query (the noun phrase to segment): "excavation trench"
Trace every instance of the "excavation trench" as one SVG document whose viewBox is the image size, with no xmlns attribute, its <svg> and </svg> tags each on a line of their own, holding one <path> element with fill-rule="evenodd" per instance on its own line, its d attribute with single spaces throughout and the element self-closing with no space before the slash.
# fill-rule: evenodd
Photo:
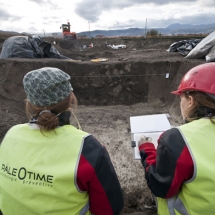
<svg viewBox="0 0 215 215">
<path fill-rule="evenodd" d="M 131 145 L 131 137 L 129 119 L 130 116 L 138 116 L 148 114 L 169 113 L 171 117 L 170 120 L 171 124 L 176 125 L 181 123 L 179 104 L 179 99 L 169 93 L 176 89 L 182 77 L 190 68 L 204 62 L 201 60 L 189 61 L 185 60 L 177 61 L 162 60 L 152 61 L 114 61 L 98 63 L 86 62 L 75 62 L 66 60 L 44 59 L 0 59 L 0 141 L 8 129 L 15 124 L 28 122 L 25 115 L 24 104 L 25 94 L 23 89 L 22 80 L 25 74 L 29 71 L 43 67 L 57 67 L 68 73 L 71 77 L 71 83 L 79 103 L 76 115 L 82 127 L 82 129 L 94 135 L 107 148 L 120 181 L 124 193 L 125 205 L 122 213 L 127 213 L 142 212 L 139 214 L 153 214 L 156 212 L 146 207 L 152 205 L 151 196 L 146 184 L 144 177 L 144 172 L 139 160 L 133 160 Z M 72 118 L 71 121 L 76 126 L 76 121 Z"/>
</svg>

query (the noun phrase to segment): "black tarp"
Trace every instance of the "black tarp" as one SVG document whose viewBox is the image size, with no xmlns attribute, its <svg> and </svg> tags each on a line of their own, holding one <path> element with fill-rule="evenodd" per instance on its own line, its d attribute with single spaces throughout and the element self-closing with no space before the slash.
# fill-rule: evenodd
<svg viewBox="0 0 215 215">
<path fill-rule="evenodd" d="M 169 49 L 166 51 L 171 52 L 178 52 L 182 55 L 185 56 L 189 54 L 189 52 L 203 39 L 193 39 L 189 40 L 184 40 L 177 42 L 174 43 L 170 45 Z"/>
<path fill-rule="evenodd" d="M 57 49 L 48 42 L 43 40 L 40 36 L 12 36 L 5 40 L 3 44 L 2 49 L 0 56 L 0 58 L 48 58 L 67 59 L 71 59 L 67 57 L 60 54 Z"/>
</svg>

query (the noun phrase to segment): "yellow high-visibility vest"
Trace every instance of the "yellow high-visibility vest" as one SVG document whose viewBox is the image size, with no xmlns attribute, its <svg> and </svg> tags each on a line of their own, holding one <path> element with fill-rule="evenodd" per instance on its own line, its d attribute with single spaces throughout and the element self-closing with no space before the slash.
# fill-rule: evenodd
<svg viewBox="0 0 215 215">
<path fill-rule="evenodd" d="M 165 199 L 157 198 L 158 202 L 158 215 L 179 215 L 177 214 L 185 215 L 215 215 L 215 173 L 214 169 L 215 159 L 215 155 L 214 151 L 215 147 L 215 125 L 207 118 L 203 118 L 178 127 L 186 143 L 193 160 L 194 164 L 194 172 L 193 177 L 182 185 L 181 190 L 178 195 L 173 197 L 169 199 Z"/>
<path fill-rule="evenodd" d="M 88 193 L 79 190 L 76 179 L 78 166 L 85 137 L 90 135 L 70 125 L 66 125 L 58 128 L 54 131 L 44 132 L 41 133 L 39 129 L 33 129 L 27 124 L 22 124 L 13 127 L 9 130 L 2 142 L 0 149 L 0 208 L 4 215 L 33 215 L 37 214 L 40 215 L 89 215 L 89 200 Z"/>
</svg>

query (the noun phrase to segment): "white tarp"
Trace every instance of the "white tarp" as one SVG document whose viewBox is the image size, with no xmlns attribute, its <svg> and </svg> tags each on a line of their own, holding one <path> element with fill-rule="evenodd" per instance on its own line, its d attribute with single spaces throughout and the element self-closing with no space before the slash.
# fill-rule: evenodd
<svg viewBox="0 0 215 215">
<path fill-rule="evenodd" d="M 206 55 L 210 53 L 210 51 L 215 45 L 215 31 L 214 31 L 202 40 L 201 40 L 200 44 L 199 42 L 196 47 L 192 49 L 189 53 L 185 58 L 192 59 L 200 59 L 206 57 Z M 213 56 L 209 55 L 211 56 L 207 58 L 208 60 L 207 62 L 212 62 L 210 60 L 214 59 L 215 56 Z"/>
</svg>

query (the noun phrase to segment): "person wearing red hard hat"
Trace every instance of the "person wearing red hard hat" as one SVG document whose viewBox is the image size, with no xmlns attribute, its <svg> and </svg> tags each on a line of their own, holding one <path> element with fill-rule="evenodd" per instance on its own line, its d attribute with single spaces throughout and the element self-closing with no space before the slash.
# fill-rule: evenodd
<svg viewBox="0 0 215 215">
<path fill-rule="evenodd" d="M 148 185 L 152 192 L 157 197 L 158 215 L 200 215 L 204 214 L 211 215 L 215 215 L 215 173 L 214 169 L 215 161 L 215 156 L 214 152 L 215 146 L 215 63 L 206 63 L 195 67 L 188 71 L 182 79 L 180 84 L 177 90 L 170 93 L 180 96 L 180 102 L 181 114 L 186 124 L 171 129 L 164 132 L 158 140 L 158 146 L 156 150 L 154 146 L 150 141 L 150 138 L 142 136 L 138 142 L 142 164 L 145 169 L 145 176 Z"/>
</svg>

